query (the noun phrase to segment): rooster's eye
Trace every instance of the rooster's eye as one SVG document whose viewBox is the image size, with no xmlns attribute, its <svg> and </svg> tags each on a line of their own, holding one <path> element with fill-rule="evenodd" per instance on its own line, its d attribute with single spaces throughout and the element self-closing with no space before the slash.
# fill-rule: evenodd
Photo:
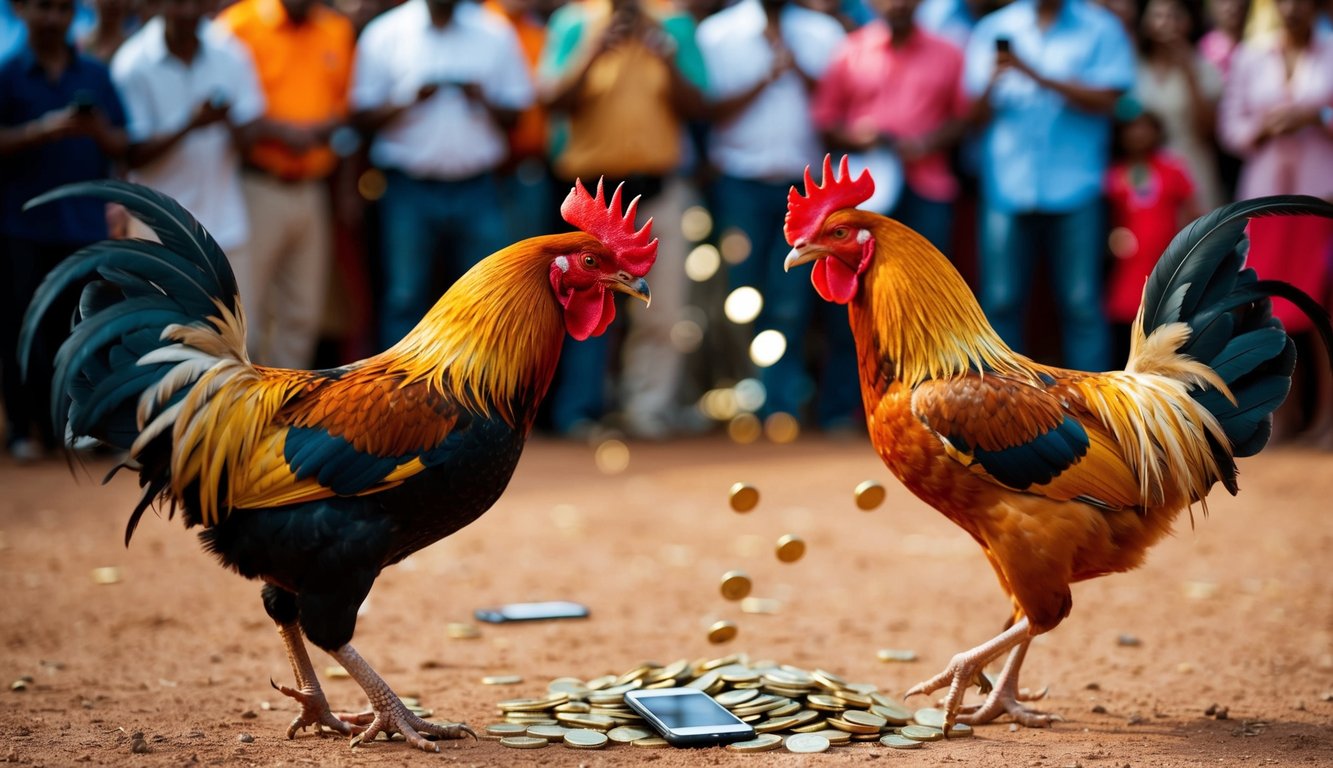
<svg viewBox="0 0 1333 768">
<path fill-rule="evenodd" d="M 583 262 L 584 266 L 590 269 L 593 269 L 597 267 L 597 261 L 593 256 L 589 255 L 585 255 L 583 258 Z"/>
<path fill-rule="evenodd" d="M 837 239 L 845 239 L 849 234 L 848 228 L 844 226 L 839 226 L 833 230 L 833 237 Z"/>
</svg>

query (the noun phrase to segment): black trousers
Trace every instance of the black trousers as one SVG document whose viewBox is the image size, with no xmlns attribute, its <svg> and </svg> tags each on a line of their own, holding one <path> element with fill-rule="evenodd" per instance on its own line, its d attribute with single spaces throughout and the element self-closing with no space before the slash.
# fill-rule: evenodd
<svg viewBox="0 0 1333 768">
<path fill-rule="evenodd" d="M 55 352 L 68 333 L 78 298 L 76 294 L 63 296 L 51 309 L 34 342 L 26 382 L 20 370 L 18 339 L 28 305 L 44 277 L 58 264 L 83 245 L 56 245 L 15 238 L 0 238 L 0 375 L 3 379 L 3 396 L 7 430 L 6 445 L 12 445 L 16 440 L 37 437 L 49 448 L 55 448 L 64 435 L 54 435 L 50 417 L 50 383 Z"/>
</svg>

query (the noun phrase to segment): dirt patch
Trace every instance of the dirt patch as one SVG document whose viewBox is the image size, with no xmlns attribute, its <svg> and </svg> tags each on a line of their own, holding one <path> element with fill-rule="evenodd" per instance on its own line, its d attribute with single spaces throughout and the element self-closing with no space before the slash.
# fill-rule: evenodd
<svg viewBox="0 0 1333 768">
<path fill-rule="evenodd" d="M 898 694 L 999 628 L 1008 607 L 985 560 L 966 535 L 898 487 L 863 441 L 803 440 L 789 446 L 737 446 L 713 439 L 663 445 L 633 445 L 627 471 L 603 476 L 585 446 L 541 440 L 531 444 L 506 495 L 480 522 L 383 573 L 364 608 L 354 644 L 400 693 L 415 695 L 441 719 L 494 723 L 497 700 L 540 693 L 554 676 L 619 673 L 642 661 L 719 656 L 733 651 L 836 672 Z M 438 756 L 383 742 L 351 751 L 342 739 L 283 736 L 295 708 L 268 685 L 291 677 L 279 640 L 260 603 L 258 586 L 220 569 L 178 522 L 146 518 L 128 551 L 119 542 L 138 489 L 128 476 L 100 487 L 107 463 L 94 463 L 78 484 L 58 461 L 32 467 L 0 466 L 0 760 L 29 765 L 120 765 L 243 764 L 393 765 L 437 761 L 470 765 L 789 764 L 810 760 L 783 753 L 736 755 L 724 751 L 508 750 L 491 741 L 447 742 Z M 1074 587 L 1074 612 L 1058 630 L 1033 642 L 1023 684 L 1051 689 L 1044 706 L 1066 718 L 1050 731 L 983 726 L 974 737 L 905 752 L 858 744 L 812 759 L 830 763 L 1050 767 L 1333 765 L 1333 456 L 1280 448 L 1242 462 L 1241 496 L 1215 495 L 1211 515 L 1191 532 L 1187 518 L 1141 570 Z M 450 640 L 444 626 L 487 604 L 550 598 L 578 600 L 593 608 L 589 621 L 483 627 L 479 640 Z M 718 577 L 734 567 L 749 572 L 757 595 L 782 601 L 777 615 L 746 615 L 717 595 Z M 727 488 L 738 479 L 754 484 L 763 496 L 753 513 L 738 515 L 727 506 Z M 883 507 L 864 513 L 853 504 L 852 488 L 873 477 L 890 491 Z M 778 563 L 771 545 L 788 532 L 803 536 L 810 548 L 797 564 Z M 351 680 L 325 679 L 334 707 L 360 709 L 366 702 Z M 705 630 L 717 617 L 735 620 L 741 634 L 725 647 L 708 645 Z M 919 661 L 887 664 L 875 658 L 879 648 L 912 649 Z M 502 688 L 480 684 L 483 674 L 522 674 L 524 683 Z M 119 583 L 99 586 L 90 574 L 102 566 L 119 568 Z M 1227 709 L 1227 720 L 1203 714 L 1213 704 Z M 146 754 L 131 751 L 135 732 L 142 732 Z M 22 692 L 8 686 L 25 675 L 32 680 Z M 333 662 L 315 650 L 317 670 Z"/>
</svg>

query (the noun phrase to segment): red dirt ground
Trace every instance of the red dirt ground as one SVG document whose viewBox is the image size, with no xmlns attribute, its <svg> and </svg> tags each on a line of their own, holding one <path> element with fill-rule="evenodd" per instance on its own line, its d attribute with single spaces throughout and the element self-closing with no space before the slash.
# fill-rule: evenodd
<svg viewBox="0 0 1333 768">
<path fill-rule="evenodd" d="M 27 765 L 504 765 L 721 765 L 864 764 L 1063 767 L 1333 765 L 1333 455 L 1280 447 L 1243 463 L 1241 497 L 1215 496 L 1210 519 L 1182 523 L 1141 570 L 1075 586 L 1073 615 L 1056 631 L 1035 641 L 1025 669 L 1025 685 L 1051 687 L 1045 706 L 1067 718 L 1050 731 L 986 726 L 972 739 L 931 744 L 913 753 L 860 744 L 817 756 L 636 749 L 515 751 L 491 741 L 448 742 L 436 756 L 384 741 L 351 751 L 341 738 L 283 737 L 294 708 L 268 686 L 291 678 L 280 642 L 259 601 L 259 587 L 220 569 L 177 522 L 147 517 L 128 551 L 120 543 L 137 488 L 127 476 L 104 488 L 86 477 L 76 484 L 58 460 L 32 467 L 0 466 L 0 760 Z M 864 441 L 801 440 L 791 445 L 735 446 L 719 438 L 660 445 L 633 445 L 628 471 L 610 477 L 597 472 L 590 448 L 547 440 L 531 444 L 506 495 L 482 521 L 383 573 L 365 607 L 354 643 L 400 693 L 417 695 L 443 719 L 460 719 L 479 727 L 494 721 L 496 700 L 540 693 L 551 678 L 621 672 L 641 661 L 716 656 L 733 651 L 836 672 L 898 694 L 998 629 L 1008 608 L 984 559 L 970 538 L 895 484 Z M 583 601 L 594 613 L 586 622 L 485 626 L 478 640 L 448 640 L 445 623 L 470 620 L 474 607 L 550 597 Z M 717 595 L 718 577 L 732 567 L 750 572 L 758 595 L 783 599 L 778 616 L 746 615 Z M 726 489 L 738 479 L 757 485 L 764 498 L 748 516 L 729 511 Z M 852 505 L 852 488 L 869 477 L 885 482 L 889 500 L 873 512 Z M 771 542 L 787 531 L 806 537 L 810 551 L 798 564 L 777 563 Z M 741 635 L 725 647 L 709 646 L 703 630 L 714 616 L 737 620 Z M 324 683 L 335 708 L 361 708 L 366 702 L 350 679 Z M 877 648 L 914 648 L 920 662 L 881 664 Z M 89 573 L 102 565 L 122 568 L 122 582 L 99 587 Z M 484 687 L 482 675 L 520 673 L 522 685 Z M 152 752 L 132 755 L 128 733 L 143 731 Z M 1210 703 L 1228 707 L 1229 720 L 1204 716 Z M 27 691 L 9 691 L 8 682 L 31 675 Z M 1122 633 L 1140 638 L 1138 647 L 1118 644 Z M 105 473 L 105 460 L 87 468 L 91 478 Z M 318 670 L 332 662 L 315 651 Z"/>
</svg>

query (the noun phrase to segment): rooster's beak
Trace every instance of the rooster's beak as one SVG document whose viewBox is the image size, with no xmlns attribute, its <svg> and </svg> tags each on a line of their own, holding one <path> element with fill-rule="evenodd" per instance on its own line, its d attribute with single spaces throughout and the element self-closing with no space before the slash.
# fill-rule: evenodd
<svg viewBox="0 0 1333 768">
<path fill-rule="evenodd" d="M 784 272 L 790 271 L 794 267 L 815 261 L 828 254 L 825 250 L 808 245 L 799 245 L 792 249 L 786 257 L 783 264 Z"/>
<path fill-rule="evenodd" d="M 616 280 L 611 281 L 606 285 L 610 289 L 639 299 L 645 302 L 646 307 L 651 305 L 651 299 L 649 286 L 645 278 L 639 278 L 632 282 Z"/>
</svg>

